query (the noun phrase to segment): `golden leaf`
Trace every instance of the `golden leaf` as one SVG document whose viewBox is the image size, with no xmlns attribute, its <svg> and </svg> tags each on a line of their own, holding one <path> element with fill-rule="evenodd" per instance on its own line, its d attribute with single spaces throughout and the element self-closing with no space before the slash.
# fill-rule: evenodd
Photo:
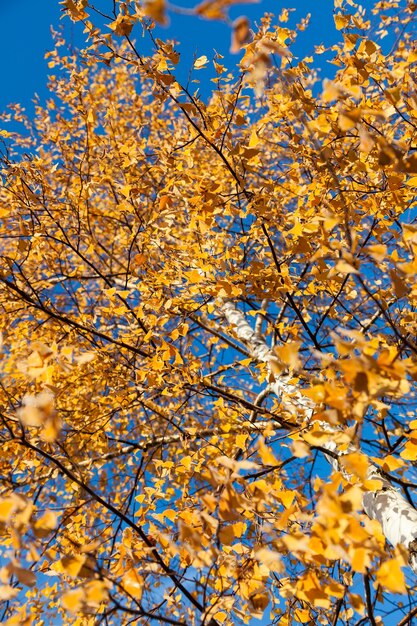
<svg viewBox="0 0 417 626">
<path fill-rule="evenodd" d="M 85 595 L 85 591 L 81 588 L 77 588 L 69 591 L 65 593 L 61 596 L 61 603 L 63 607 L 71 613 L 78 613 L 82 607 L 84 601 Z"/>
<path fill-rule="evenodd" d="M 56 514 L 52 511 L 47 511 L 38 519 L 36 521 L 33 526 L 33 531 L 37 537 L 46 537 L 50 534 L 51 530 L 55 529 L 57 524 L 57 518 Z"/>
<path fill-rule="evenodd" d="M 244 16 L 238 18 L 233 22 L 232 27 L 233 27 L 231 43 L 230 52 L 234 54 L 238 53 L 244 45 L 250 42 L 251 40 L 250 21 Z"/>
<path fill-rule="evenodd" d="M 345 467 L 348 473 L 358 476 L 361 480 L 365 480 L 369 466 L 369 461 L 367 457 L 363 454 L 359 452 L 351 452 L 351 453 L 341 456 L 339 462 L 343 467 Z"/>
<path fill-rule="evenodd" d="M 89 566 L 87 555 L 74 555 L 72 556 L 64 556 L 57 562 L 52 565 L 52 567 L 56 572 L 65 574 L 74 578 L 77 577 L 84 577 L 88 578 L 94 575 L 93 568 Z"/>
<path fill-rule="evenodd" d="M 116 35 L 123 36 L 129 36 L 131 33 L 134 24 L 134 20 L 131 16 L 127 15 L 119 14 L 113 22 L 108 25 L 113 30 Z"/>
<path fill-rule="evenodd" d="M 384 562 L 376 572 L 376 579 L 378 583 L 393 593 L 405 594 L 406 590 L 405 578 L 398 557 Z"/>
<path fill-rule="evenodd" d="M 67 12 L 71 20 L 75 22 L 88 18 L 88 13 L 84 10 L 88 5 L 88 0 L 64 0 L 59 4 L 63 4 L 64 10 Z"/>
<path fill-rule="evenodd" d="M 207 65 L 208 61 L 208 59 L 206 55 L 202 55 L 196 59 L 193 66 L 194 66 L 194 69 L 198 69 L 196 70 L 202 69 Z"/>
<path fill-rule="evenodd" d="M 264 439 L 261 437 L 258 444 L 258 452 L 262 462 L 265 465 L 271 465 L 273 466 L 278 465 L 278 461 L 274 455 L 272 451 L 265 443 Z"/>
<path fill-rule="evenodd" d="M 164 25 L 168 25 L 168 19 L 166 15 L 166 5 L 165 0 L 146 0 L 144 7 L 144 10 L 147 16 L 158 23 Z"/>
<path fill-rule="evenodd" d="M 265 610 L 269 603 L 269 598 L 268 594 L 264 592 L 265 593 L 255 593 L 250 596 L 249 600 L 252 605 L 256 610 L 263 611 Z"/>
<path fill-rule="evenodd" d="M 356 547 L 352 547 L 349 551 L 351 555 L 351 561 L 352 569 L 356 572 L 365 573 L 367 569 L 370 565 L 371 560 L 369 550 L 360 546 Z"/>
<path fill-rule="evenodd" d="M 260 0 L 203 0 L 195 9 L 196 14 L 208 19 L 221 20 L 225 19 L 227 15 L 227 11 L 229 7 L 235 4 L 254 3 L 258 2 Z"/>
<path fill-rule="evenodd" d="M 410 460 L 413 461 L 417 459 L 417 439 L 412 438 L 407 441 L 406 442 L 404 450 L 400 453 L 401 458 L 406 460 Z"/>
<path fill-rule="evenodd" d="M 85 600 L 88 605 L 94 607 L 99 607 L 102 603 L 107 601 L 108 597 L 108 591 L 106 582 L 99 580 L 94 580 L 87 583 L 84 588 L 85 596 Z"/>
<path fill-rule="evenodd" d="M 350 20 L 349 16 L 341 14 L 335 14 L 334 17 L 335 26 L 337 30 L 340 30 L 348 26 L 350 22 Z"/>
<path fill-rule="evenodd" d="M 143 579 L 140 575 L 135 569 L 131 568 L 123 575 L 122 580 L 122 584 L 126 591 L 138 601 L 142 598 L 143 588 L 144 583 Z"/>
<path fill-rule="evenodd" d="M 0 501 L 0 522 L 7 522 L 11 517 L 16 508 L 17 503 L 16 503 L 15 499 L 11 498 L 5 498 Z"/>
</svg>

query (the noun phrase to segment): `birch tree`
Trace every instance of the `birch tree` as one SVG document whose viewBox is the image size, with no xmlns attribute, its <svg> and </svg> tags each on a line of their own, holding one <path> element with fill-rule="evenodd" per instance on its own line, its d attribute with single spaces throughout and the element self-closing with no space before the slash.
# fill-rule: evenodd
<svg viewBox="0 0 417 626">
<path fill-rule="evenodd" d="M 417 521 L 415 502 L 417 445 L 416 238 L 417 149 L 415 3 L 382 1 L 366 11 L 352 2 L 335 2 L 334 20 L 341 42 L 328 51 L 317 41 L 314 57 L 297 58 L 297 39 L 308 34 L 308 18 L 294 20 L 287 9 L 250 24 L 248 18 L 228 19 L 229 0 L 208 0 L 190 9 L 173 8 L 162 0 L 117 2 L 98 8 L 86 0 L 64 0 L 64 15 L 87 34 L 86 50 L 74 54 L 56 32 L 54 49 L 48 53 L 50 98 L 30 117 L 16 104 L 1 117 L 0 257 L 1 365 L 0 598 L 2 623 L 233 625 L 260 619 L 269 624 L 410 624 L 417 611 L 415 592 Z M 238 68 L 226 68 L 220 54 L 207 51 L 193 61 L 192 79 L 211 91 L 181 81 L 179 48 L 159 31 L 173 9 L 185 18 L 227 21 Z M 330 58 L 338 71 L 323 81 L 315 70 L 323 58 Z"/>
</svg>

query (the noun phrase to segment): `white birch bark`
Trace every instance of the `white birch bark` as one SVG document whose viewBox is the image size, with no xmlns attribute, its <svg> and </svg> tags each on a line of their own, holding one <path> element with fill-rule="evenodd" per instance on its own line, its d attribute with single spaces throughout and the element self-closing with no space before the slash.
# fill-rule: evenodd
<svg viewBox="0 0 417 626">
<path fill-rule="evenodd" d="M 364 512 L 372 519 L 376 519 L 381 525 L 383 533 L 388 541 L 393 545 L 401 544 L 408 550 L 410 567 L 417 573 L 417 512 L 387 478 L 383 476 L 376 466 L 369 462 L 367 478 L 378 480 L 381 487 L 373 491 L 364 492 L 362 503 Z M 234 327 L 235 333 L 239 340 L 244 342 L 251 355 L 255 360 L 267 363 L 269 368 L 276 357 L 262 336 L 252 329 L 245 316 L 231 301 L 227 301 L 222 304 L 222 311 L 229 324 Z M 275 380 L 268 386 L 272 392 L 281 398 L 286 409 L 290 409 L 292 413 L 310 419 L 314 411 L 314 404 L 299 391 L 294 385 L 290 384 L 288 375 L 275 375 Z M 358 451 L 352 444 L 346 452 L 342 453 L 338 450 L 336 443 L 331 440 L 321 446 L 339 457 L 347 453 Z M 341 471 L 348 479 L 346 472 L 339 462 L 338 458 L 326 454 L 326 457 L 335 470 Z M 321 424 L 324 430 L 335 433 L 337 428 L 327 424 Z"/>
</svg>

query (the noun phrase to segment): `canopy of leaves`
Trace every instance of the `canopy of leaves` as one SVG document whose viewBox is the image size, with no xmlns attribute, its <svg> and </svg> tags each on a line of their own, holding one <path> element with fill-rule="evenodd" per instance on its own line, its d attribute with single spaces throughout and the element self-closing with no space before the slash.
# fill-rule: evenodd
<svg viewBox="0 0 417 626">
<path fill-rule="evenodd" d="M 411 501 L 416 482 L 417 275 L 417 113 L 414 2 L 378 2 L 368 14 L 351 2 L 336 1 L 335 20 L 341 42 L 330 50 L 337 72 L 334 80 L 317 83 L 314 58 L 299 60 L 290 51 L 298 33 L 285 26 L 286 16 L 265 15 L 256 31 L 242 17 L 232 32 L 232 49 L 243 53 L 237 73 L 229 72 L 216 56 L 212 93 L 204 100 L 178 81 L 175 44 L 155 38 L 154 25 L 168 20 L 165 0 L 113 2 L 99 15 L 87 0 L 64 0 L 62 9 L 72 21 L 83 23 L 88 39 L 85 52 L 71 55 L 57 34 L 55 49 L 48 54 L 51 97 L 29 120 L 17 105 L 2 120 L 0 283 L 1 369 L 0 596 L 4 624 L 109 624 L 150 623 L 231 625 L 262 617 L 280 625 L 377 623 L 394 609 L 398 623 L 415 605 L 414 581 L 404 548 L 386 545 L 380 526 L 362 513 L 362 495 L 376 486 L 366 479 L 370 461 Z M 231 301 L 275 355 L 269 364 L 257 356 L 223 312 Z M 231 0 L 207 0 L 194 8 L 195 18 L 225 19 Z M 343 456 L 345 471 L 332 471 L 322 455 L 330 439 Z M 133 39 L 143 33 L 152 41 L 153 53 L 144 57 Z M 211 60 L 200 56 L 193 68 L 202 82 Z M 282 395 L 270 394 L 271 383 L 286 379 Z M 391 594 L 409 594 L 404 610 Z M 22 133 L 6 129 L 11 119 L 22 124 Z"/>
</svg>

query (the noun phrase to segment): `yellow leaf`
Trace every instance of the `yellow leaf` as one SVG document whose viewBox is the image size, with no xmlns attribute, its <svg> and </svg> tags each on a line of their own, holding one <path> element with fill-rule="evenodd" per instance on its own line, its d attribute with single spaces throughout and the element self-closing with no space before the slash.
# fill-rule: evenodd
<svg viewBox="0 0 417 626">
<path fill-rule="evenodd" d="M 335 269 L 339 272 L 343 274 L 359 274 L 360 272 L 353 265 L 349 263 L 344 260 L 339 260 L 336 264 Z"/>
<path fill-rule="evenodd" d="M 183 457 L 180 462 L 180 464 L 188 470 L 191 468 L 192 462 L 192 457 L 188 455 L 188 456 Z"/>
<path fill-rule="evenodd" d="M 194 8 L 196 14 L 201 16 L 206 19 L 223 20 L 226 18 L 226 12 L 229 5 L 233 4 L 237 0 L 204 0 Z M 240 0 L 240 3 L 244 2 L 247 3 L 257 2 L 259 0 Z"/>
<path fill-rule="evenodd" d="M 347 52 L 353 50 L 359 38 L 359 34 L 349 33 L 345 33 L 343 34 L 344 46 L 344 50 Z"/>
<path fill-rule="evenodd" d="M 399 562 L 398 557 L 387 561 L 382 564 L 376 573 L 376 579 L 378 583 L 393 593 L 398 593 L 403 594 L 407 592 L 404 575 Z"/>
<path fill-rule="evenodd" d="M 413 461 L 417 459 L 417 439 L 411 439 L 406 442 L 404 450 L 400 453 L 401 458 L 408 460 Z"/>
<path fill-rule="evenodd" d="M 339 85 L 335 82 L 328 79 L 323 79 L 323 87 L 322 98 L 324 102 L 330 102 L 339 98 L 343 95 L 343 93 Z"/>
<path fill-rule="evenodd" d="M 278 346 L 274 348 L 274 351 L 277 355 L 280 361 L 286 365 L 290 371 L 297 370 L 301 365 L 301 361 L 299 356 L 300 342 L 290 341 L 279 347 Z"/>
<path fill-rule="evenodd" d="M 343 131 L 347 131 L 352 129 L 355 127 L 357 122 L 349 116 L 343 113 L 340 113 L 338 118 L 338 122 L 339 128 Z"/>
<path fill-rule="evenodd" d="M 395 270 L 389 270 L 389 274 L 394 287 L 395 295 L 399 298 L 401 298 L 409 293 L 410 289 L 407 284 L 400 272 Z"/>
<path fill-rule="evenodd" d="M 352 569 L 356 572 L 365 573 L 367 568 L 370 564 L 369 551 L 362 547 L 353 547 L 349 550 L 350 554 L 352 551 L 351 561 Z"/>
<path fill-rule="evenodd" d="M 108 591 L 105 582 L 99 580 L 95 580 L 87 583 L 84 589 L 86 597 L 86 603 L 90 606 L 99 607 L 101 603 L 107 600 L 108 596 Z"/>
<path fill-rule="evenodd" d="M 75 22 L 88 18 L 88 13 L 84 9 L 88 4 L 88 0 L 63 0 L 61 3 L 72 21 Z"/>
<path fill-rule="evenodd" d="M 0 600 L 5 601 L 9 600 L 15 597 L 20 591 L 20 589 L 13 587 L 10 585 L 0 585 Z"/>
<path fill-rule="evenodd" d="M 358 49 L 358 53 L 369 57 L 373 54 L 378 50 L 378 46 L 372 40 L 366 39 L 362 39 Z"/>
<path fill-rule="evenodd" d="M 391 455 L 387 455 L 384 459 L 380 459 L 376 457 L 372 457 L 372 462 L 379 465 L 385 471 L 390 472 L 395 471 L 405 465 L 403 461 Z M 415 423 L 417 427 L 417 419 Z M 411 423 L 409 426 L 411 427 Z"/>
<path fill-rule="evenodd" d="M 78 365 L 82 365 L 88 363 L 92 361 L 96 358 L 96 354 L 94 352 L 90 351 L 89 352 L 85 352 L 80 355 L 75 357 L 74 359 L 75 361 Z"/>
<path fill-rule="evenodd" d="M 79 576 L 86 561 L 87 557 L 84 555 L 74 555 L 72 556 L 64 556 L 57 562 L 52 565 L 52 568 L 59 573 L 63 573 L 69 576 L 74 577 Z"/>
<path fill-rule="evenodd" d="M 33 527 L 34 532 L 37 537 L 45 537 L 56 527 L 57 523 L 57 517 L 55 513 L 51 511 L 47 511 L 36 521 Z"/>
<path fill-rule="evenodd" d="M 236 437 L 235 442 L 237 446 L 241 449 L 244 449 L 245 447 L 246 442 L 248 438 L 248 434 L 238 434 Z"/>
<path fill-rule="evenodd" d="M 198 70 L 198 69 L 202 69 L 207 65 L 208 61 L 208 59 L 206 55 L 202 55 L 195 60 L 194 64 L 194 68 Z"/>
<path fill-rule="evenodd" d="M 369 253 L 372 258 L 378 262 L 381 262 L 386 258 L 387 254 L 387 248 L 385 245 L 381 244 L 373 244 L 375 245 L 370 245 L 365 248 L 365 250 Z"/>
<path fill-rule="evenodd" d="M 273 466 L 278 465 L 278 460 L 274 455 L 269 447 L 265 445 L 265 442 L 263 438 L 259 439 L 258 449 L 259 455 L 263 464 Z"/>
<path fill-rule="evenodd" d="M 311 399 L 317 404 L 323 402 L 326 394 L 324 385 L 319 384 L 314 386 L 307 389 L 303 389 L 303 395 L 304 395 Z"/>
<path fill-rule="evenodd" d="M 63 608 L 67 610 L 71 613 L 78 613 L 82 607 L 85 595 L 83 588 L 77 588 L 69 591 L 63 594 L 61 598 L 61 604 Z"/>
<path fill-rule="evenodd" d="M 7 522 L 10 518 L 14 511 L 16 507 L 16 501 L 12 498 L 6 498 L 0 501 L 0 522 Z"/>
<path fill-rule="evenodd" d="M 228 616 L 228 614 L 223 611 L 217 611 L 213 616 L 213 618 L 216 622 L 223 623 L 225 622 Z"/>
<path fill-rule="evenodd" d="M 257 611 L 264 611 L 268 605 L 269 603 L 269 597 L 267 593 L 254 593 L 254 594 L 250 596 L 249 601 L 250 599 L 250 602 Z"/>
<path fill-rule="evenodd" d="M 321 587 L 320 582 L 316 574 L 312 571 L 299 578 L 296 586 L 297 590 L 296 595 L 298 598 L 311 604 L 317 607 L 330 608 L 331 604 L 331 600 Z"/>
<path fill-rule="evenodd" d="M 164 512 L 164 516 L 170 520 L 170 521 L 174 521 L 176 520 L 178 516 L 178 512 L 172 509 L 166 509 Z"/>
<path fill-rule="evenodd" d="M 360 126 L 359 131 L 359 135 L 360 141 L 359 148 L 362 152 L 369 153 L 375 145 L 375 142 L 371 134 L 362 126 Z"/>
<path fill-rule="evenodd" d="M 155 21 L 160 24 L 164 25 L 168 25 L 168 19 L 166 15 L 166 7 L 165 0 L 146 0 L 144 10 L 147 16 Z"/>
<path fill-rule="evenodd" d="M 48 392 L 43 392 L 36 396 L 29 394 L 25 395 L 22 401 L 22 407 L 18 412 L 19 418 L 24 425 L 29 426 L 42 426 L 45 422 L 54 412 L 54 398 L 52 394 Z"/>
<path fill-rule="evenodd" d="M 309 456 L 310 454 L 310 447 L 303 441 L 297 440 L 292 442 L 291 446 L 291 450 L 293 455 L 298 458 L 304 458 Z"/>
<path fill-rule="evenodd" d="M 277 497 L 280 499 L 283 504 L 285 508 L 289 508 L 293 502 L 296 495 L 294 491 L 290 490 L 282 490 L 284 491 L 280 491 Z"/>
<path fill-rule="evenodd" d="M 246 523 L 242 522 L 237 522 L 233 524 L 233 528 L 235 536 L 235 537 L 240 538 L 246 530 L 247 526 Z"/>
<path fill-rule="evenodd" d="M 90 110 L 88 113 L 87 118 L 87 122 L 94 125 L 96 121 L 96 115 L 94 110 Z"/>
<path fill-rule="evenodd" d="M 234 21 L 232 25 L 233 29 L 231 42 L 230 51 L 233 54 L 237 53 L 241 50 L 242 46 L 248 43 L 251 40 L 250 23 L 246 16 L 241 16 Z"/>
<path fill-rule="evenodd" d="M 349 485 L 339 497 L 343 512 L 348 513 L 362 509 L 362 503 L 363 493 L 361 488 L 357 485 Z"/>
<path fill-rule="evenodd" d="M 415 153 L 401 161 L 399 165 L 399 169 L 401 172 L 416 173 L 417 173 L 417 156 Z"/>
<path fill-rule="evenodd" d="M 194 270 L 184 272 L 185 275 L 190 283 L 200 283 L 204 281 L 204 276 L 201 271 L 202 270 L 192 269 Z"/>
<path fill-rule="evenodd" d="M 122 578 L 122 584 L 125 590 L 138 601 L 141 599 L 143 591 L 143 579 L 136 570 L 132 568 L 125 573 Z"/>
<path fill-rule="evenodd" d="M 417 227 L 411 224 L 403 224 L 401 225 L 402 231 L 402 236 L 405 242 L 408 242 L 417 243 Z"/>
<path fill-rule="evenodd" d="M 350 21 L 349 16 L 344 15 L 340 14 L 335 14 L 334 17 L 335 26 L 337 30 L 340 30 L 348 26 Z"/>
<path fill-rule="evenodd" d="M 310 613 L 308 609 L 300 609 L 296 608 L 294 612 L 294 620 L 300 623 L 306 623 L 310 622 Z"/>
<path fill-rule="evenodd" d="M 320 430 L 318 426 L 314 426 L 311 430 L 304 433 L 303 436 L 304 440 L 311 445 L 321 445 L 326 442 L 330 439 L 331 435 L 328 431 L 324 431 Z"/>
<path fill-rule="evenodd" d="M 281 561 L 280 553 L 274 551 L 267 548 L 260 548 L 255 551 L 255 557 L 259 562 L 267 567 L 269 571 L 278 572 L 284 572 L 284 567 Z"/>
<path fill-rule="evenodd" d="M 365 480 L 367 472 L 369 466 L 369 462 L 366 456 L 359 452 L 354 452 L 341 456 L 339 462 L 343 467 L 345 467 L 348 473 L 358 476 L 361 480 Z"/>
<path fill-rule="evenodd" d="M 325 590 L 328 594 L 336 597 L 337 598 L 341 598 L 345 595 L 345 591 L 346 591 L 344 586 L 334 581 L 333 581 L 328 585 L 326 586 Z"/>
<path fill-rule="evenodd" d="M 127 15 L 119 14 L 116 20 L 109 24 L 109 26 L 114 32 L 116 34 L 120 36 L 129 36 L 132 30 L 134 24 L 134 20 L 131 16 Z"/>
<path fill-rule="evenodd" d="M 383 488 L 383 484 L 382 480 L 376 479 L 368 479 L 370 480 L 365 480 L 362 485 L 363 489 L 369 491 L 377 491 Z"/>
<path fill-rule="evenodd" d="M 259 142 L 259 138 L 255 128 L 253 129 L 252 129 L 248 144 L 249 149 L 250 148 L 253 148 L 257 146 Z"/>
</svg>

